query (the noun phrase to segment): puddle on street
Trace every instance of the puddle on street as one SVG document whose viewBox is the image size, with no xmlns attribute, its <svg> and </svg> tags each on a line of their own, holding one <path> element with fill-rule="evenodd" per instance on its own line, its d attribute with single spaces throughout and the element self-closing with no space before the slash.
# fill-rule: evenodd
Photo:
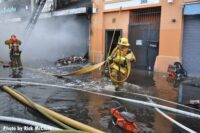
<svg viewBox="0 0 200 133">
<path fill-rule="evenodd" d="M 177 88 L 175 88 L 170 83 L 166 82 L 166 78 L 163 74 L 155 73 L 148 73 L 141 71 L 134 71 L 128 81 L 128 83 L 125 83 L 122 92 L 116 92 L 114 87 L 109 79 L 105 77 L 103 79 L 99 73 L 94 73 L 82 76 L 68 77 L 65 79 L 60 79 L 38 72 L 26 69 L 22 73 L 22 79 L 17 81 L 37 82 L 41 83 L 65 86 L 65 88 L 50 87 L 46 86 L 24 85 L 12 85 L 14 89 L 18 90 L 27 96 L 35 102 L 40 104 L 64 115 L 81 122 L 107 132 L 118 133 L 124 133 L 124 131 L 116 126 L 112 126 L 110 111 L 111 102 L 115 100 L 119 102 L 129 110 L 127 111 L 134 113 L 138 124 L 142 131 L 146 133 L 161 133 L 159 132 L 170 133 L 172 132 L 181 133 L 187 132 L 167 120 L 167 119 L 162 116 L 151 107 L 124 101 L 113 98 L 98 95 L 87 92 L 83 92 L 75 89 L 79 89 L 92 91 L 133 99 L 144 101 L 148 101 L 147 97 L 135 95 L 130 93 L 139 93 L 154 96 L 172 101 L 179 102 L 180 93 Z M 12 116 L 36 121 L 56 126 L 36 112 L 24 106 L 4 92 L 0 92 L 0 115 L 5 116 Z M 198 119 L 192 118 L 178 114 L 163 111 L 167 114 L 184 125 L 196 131 L 200 131 L 199 124 L 200 124 Z M 74 69 L 73 67 L 68 69 L 69 68 L 62 67 L 58 69 L 53 67 L 45 68 L 46 71 L 63 73 L 63 71 L 70 71 Z M 9 78 L 10 70 L 8 69 L 3 70 L 0 67 L 0 78 Z M 164 102 L 154 100 L 154 102 L 164 105 L 189 111 L 191 110 Z M 2 129 L 4 125 L 10 124 L 1 123 L 0 128 Z M 45 69 L 37 68 L 37 70 L 43 71 Z M 196 123 L 195 125 L 191 125 L 191 123 Z M 197 111 L 193 111 L 194 113 L 198 113 Z M 77 69 L 81 67 L 80 65 Z"/>
</svg>

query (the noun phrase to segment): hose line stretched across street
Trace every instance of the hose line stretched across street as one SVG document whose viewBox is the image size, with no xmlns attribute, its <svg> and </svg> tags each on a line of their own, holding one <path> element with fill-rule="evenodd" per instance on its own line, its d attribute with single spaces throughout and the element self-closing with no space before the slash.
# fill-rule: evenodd
<svg viewBox="0 0 200 133">
<path fill-rule="evenodd" d="M 46 112 L 40 108 L 37 107 L 34 102 L 33 102 L 27 97 L 18 91 L 16 89 L 15 92 L 22 96 L 28 101 L 32 108 L 33 108 L 49 119 L 54 122 L 60 126 L 65 129 L 71 130 L 74 129 L 64 124 L 53 117 Z"/>
<path fill-rule="evenodd" d="M 135 95 L 143 97 L 146 97 L 160 101 L 161 101 L 175 105 L 179 105 L 178 106 L 186 108 L 192 110 L 199 112 L 200 112 L 200 110 L 195 108 L 193 108 L 189 106 L 187 106 L 183 104 L 181 104 L 168 100 L 153 96 L 139 93 L 128 92 L 122 91 L 117 91 L 119 92 L 129 94 Z M 19 78 L 12 79 L 14 78 L 10 79 L 11 78 L 4 78 L 6 79 L 1 80 L 3 79 L 0 79 L 0 82 L 5 80 L 6 82 L 6 80 L 9 81 L 7 80 L 14 81 L 17 81 L 8 84 L 12 85 L 19 84 L 15 82 L 18 82 L 18 81 L 15 80 L 18 80 L 22 78 L 17 79 Z M 5 85 L 5 83 L 0 83 L 0 85 Z M 22 80 L 21 82 L 23 82 Z M 29 83 L 28 85 L 30 85 Z"/>
<path fill-rule="evenodd" d="M 102 96 L 113 98 L 120 100 L 121 100 L 133 103 L 140 104 L 151 107 L 155 107 L 168 111 L 175 113 L 182 114 L 182 115 L 195 118 L 200 119 L 200 115 L 195 113 L 190 112 L 178 109 L 166 106 L 154 103 L 151 103 L 139 100 L 132 99 L 116 96 L 108 94 L 107 94 L 96 92 L 91 91 L 87 90 L 80 89 L 74 88 L 70 88 L 66 86 L 57 85 L 53 84 L 48 84 L 32 82 L 16 81 L 10 81 L 0 80 L 1 83 L 14 83 L 18 84 L 31 85 L 46 86 L 50 87 L 63 88 L 75 90 L 89 93 Z"/>
<path fill-rule="evenodd" d="M 38 104 L 34 103 L 30 100 L 19 93 L 15 90 L 14 90 L 11 88 L 7 86 L 3 86 L 2 88 L 3 90 L 11 95 L 22 103 L 34 109 L 36 109 L 33 107 L 37 107 L 36 108 L 43 111 L 54 118 L 55 119 L 63 123 L 76 128 L 77 129 L 78 129 L 84 132 L 95 133 L 104 133 L 104 132 L 89 126 L 85 124 L 79 122 L 67 117 L 60 114 L 56 112 L 42 106 Z M 70 131 L 72 130 L 68 128 Z M 76 132 L 76 130 L 73 131 Z M 29 102 L 31 101 L 32 103 Z M 79 130 L 78 132 L 80 132 Z"/>
<path fill-rule="evenodd" d="M 193 108 L 189 106 L 187 106 L 183 104 L 181 104 L 171 101 L 157 97 L 156 97 L 149 95 L 137 93 L 130 92 L 118 91 L 124 93 L 131 94 L 139 96 L 146 97 L 157 100 L 161 101 L 175 105 L 179 105 L 178 106 L 193 110 L 198 111 L 200 114 L 200 110 L 195 108 Z"/>
<path fill-rule="evenodd" d="M 197 133 L 197 132 L 185 126 L 172 118 L 162 111 L 156 107 L 155 106 L 155 110 L 160 114 L 171 122 L 180 127 L 186 131 L 190 133 Z M 148 96 L 147 98 L 150 102 L 151 103 L 155 103 L 151 100 L 153 99 L 150 99 Z"/>
<path fill-rule="evenodd" d="M 145 97 L 149 96 L 147 97 L 154 99 L 161 101 L 162 101 L 176 105 L 186 108 L 200 112 L 200 110 L 199 110 L 195 108 L 194 108 L 181 104 L 171 101 L 157 97 L 152 96 L 138 93 L 130 93 L 130 92 L 127 94 L 132 94 Z M 56 77 L 63 76 L 70 76 L 76 74 L 74 75 L 79 75 L 79 72 L 85 69 L 85 68 L 74 72 L 69 74 L 57 75 L 55 75 L 51 73 L 42 71 L 27 67 L 25 67 L 26 69 L 37 72 L 50 76 L 58 76 Z M 95 67 L 91 66 L 96 69 L 103 64 L 104 64 L 103 62 L 101 63 L 99 63 L 95 65 L 97 67 Z M 128 92 L 121 91 L 117 91 L 120 92 L 126 93 Z"/>
<path fill-rule="evenodd" d="M 194 108 L 181 104 L 171 101 L 157 97 L 152 96 L 138 93 L 130 93 L 130 92 L 127 94 L 139 95 L 137 96 L 147 97 L 161 101 L 162 101 L 176 105 L 186 108 L 200 112 L 200 110 L 199 110 L 195 108 Z M 78 72 L 79 73 L 78 71 L 81 71 L 79 70 L 72 73 L 65 75 L 67 74 L 59 75 L 55 75 L 51 73 L 37 70 L 32 68 L 26 67 L 25 66 L 26 69 L 37 72 L 50 76 L 59 76 L 57 77 L 62 76 L 66 76 L 64 75 L 68 76 L 72 75 Z M 103 64 L 100 63 L 95 65 L 98 66 L 96 65 L 100 66 L 99 65 L 101 66 Z M 117 91 L 120 92 L 126 93 L 128 92 L 121 91 Z M 7 80 L 5 79 L 7 78 L 3 79 L 3 80 Z M 11 80 L 13 80 L 12 78 Z"/>
</svg>

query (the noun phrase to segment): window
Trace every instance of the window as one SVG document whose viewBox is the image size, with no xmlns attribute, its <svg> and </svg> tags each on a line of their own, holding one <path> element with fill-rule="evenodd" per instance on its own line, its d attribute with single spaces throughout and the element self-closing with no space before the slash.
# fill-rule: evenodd
<svg viewBox="0 0 200 133">
<path fill-rule="evenodd" d="M 147 0 L 141 0 L 141 4 L 143 4 L 147 3 Z"/>
</svg>

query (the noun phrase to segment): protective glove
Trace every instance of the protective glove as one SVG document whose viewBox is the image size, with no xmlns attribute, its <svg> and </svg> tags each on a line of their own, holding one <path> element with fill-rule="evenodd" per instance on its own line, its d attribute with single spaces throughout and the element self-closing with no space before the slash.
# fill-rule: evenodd
<svg viewBox="0 0 200 133">
<path fill-rule="evenodd" d="M 121 56 L 120 59 L 121 62 L 123 62 L 127 59 L 126 58 Z"/>
<path fill-rule="evenodd" d="M 108 60 L 111 61 L 112 59 L 111 55 L 110 57 L 109 55 Z"/>
</svg>

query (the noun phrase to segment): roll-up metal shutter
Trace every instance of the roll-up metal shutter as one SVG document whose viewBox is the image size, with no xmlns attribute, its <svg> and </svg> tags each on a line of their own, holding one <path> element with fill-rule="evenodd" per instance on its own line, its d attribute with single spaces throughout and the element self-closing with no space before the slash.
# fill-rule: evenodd
<svg viewBox="0 0 200 133">
<path fill-rule="evenodd" d="M 194 76 L 199 76 L 200 74 L 200 15 L 189 15 L 184 17 L 185 21 L 184 27 L 183 44 L 183 50 L 182 54 L 183 58 L 183 65 L 184 67 L 187 71 L 189 75 Z"/>
</svg>

